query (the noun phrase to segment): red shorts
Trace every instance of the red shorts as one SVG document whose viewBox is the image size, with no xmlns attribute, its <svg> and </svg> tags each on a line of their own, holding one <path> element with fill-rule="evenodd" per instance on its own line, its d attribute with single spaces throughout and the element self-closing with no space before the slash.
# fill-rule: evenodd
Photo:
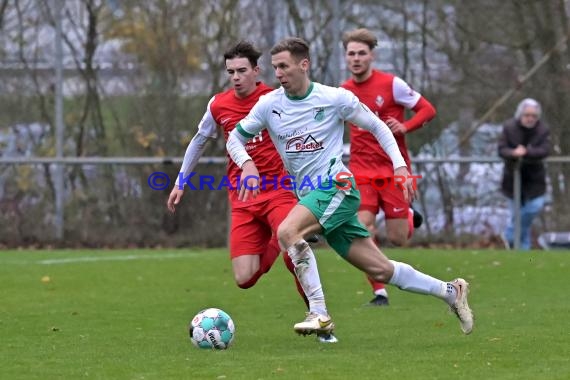
<svg viewBox="0 0 570 380">
<path fill-rule="evenodd" d="M 278 227 L 286 217 L 293 207 L 297 204 L 297 200 L 293 192 L 283 189 L 276 189 L 268 192 L 262 195 L 262 199 L 256 199 L 252 201 L 244 202 L 236 200 L 231 202 L 232 207 L 231 216 L 230 245 L 230 255 L 232 259 L 239 256 L 265 253 L 269 244 L 278 244 L 276 233 Z"/>
<path fill-rule="evenodd" d="M 357 185 L 361 195 L 361 203 L 358 211 L 369 211 L 375 215 L 378 214 L 381 208 L 384 213 L 386 219 L 407 219 L 409 212 L 409 203 L 405 200 L 403 191 L 392 183 L 387 184 L 383 179 L 371 179 L 375 184 L 368 183 Z M 385 181 L 390 181 L 389 177 Z"/>
</svg>

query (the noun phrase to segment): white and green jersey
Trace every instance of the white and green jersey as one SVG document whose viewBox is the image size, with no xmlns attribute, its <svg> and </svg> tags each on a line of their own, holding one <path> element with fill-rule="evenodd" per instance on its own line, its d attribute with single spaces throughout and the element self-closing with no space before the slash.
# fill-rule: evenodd
<svg viewBox="0 0 570 380">
<path fill-rule="evenodd" d="M 243 138 L 251 138 L 266 128 L 284 163 L 287 170 L 298 183 L 309 178 L 313 184 L 322 183 L 342 172 L 350 173 L 342 161 L 344 124 L 345 120 L 352 122 L 364 128 L 375 131 L 379 141 L 392 159 L 397 158 L 394 167 L 406 166 L 389 129 L 351 92 L 342 88 L 331 87 L 312 82 L 306 94 L 301 97 L 288 96 L 282 87 L 261 97 L 245 119 L 239 122 L 236 129 Z M 298 196 L 304 196 L 301 191 Z"/>
</svg>

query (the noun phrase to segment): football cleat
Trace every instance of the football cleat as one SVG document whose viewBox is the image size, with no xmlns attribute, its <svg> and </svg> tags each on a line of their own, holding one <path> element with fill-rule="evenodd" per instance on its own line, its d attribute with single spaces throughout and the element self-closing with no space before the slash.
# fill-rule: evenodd
<svg viewBox="0 0 570 380">
<path fill-rule="evenodd" d="M 416 209 L 412 206 L 410 206 L 410 211 L 414 212 L 413 213 L 413 223 L 414 229 L 416 229 L 420 227 L 423 223 L 423 215 Z"/>
<path fill-rule="evenodd" d="M 294 329 L 298 334 L 309 335 L 315 333 L 331 333 L 335 327 L 334 323 L 329 315 L 324 316 L 313 312 L 308 312 L 304 321 L 295 324 Z"/>
<path fill-rule="evenodd" d="M 388 306 L 389 304 L 389 302 L 388 297 L 387 297 L 383 295 L 375 295 L 375 297 L 368 303 L 364 305 L 369 306 Z"/>
<path fill-rule="evenodd" d="M 469 291 L 469 284 L 463 279 L 459 278 L 452 281 L 451 283 L 455 288 L 457 292 L 457 296 L 455 301 L 450 305 L 450 309 L 458 318 L 460 322 L 460 327 L 464 334 L 470 334 L 472 331 L 474 323 L 473 317 L 473 313 L 468 304 L 467 298 Z"/>
</svg>

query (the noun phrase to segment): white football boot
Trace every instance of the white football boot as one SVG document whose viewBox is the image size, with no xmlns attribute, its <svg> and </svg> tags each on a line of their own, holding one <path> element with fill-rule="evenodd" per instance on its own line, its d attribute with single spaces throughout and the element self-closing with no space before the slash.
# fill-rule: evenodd
<svg viewBox="0 0 570 380">
<path fill-rule="evenodd" d="M 454 286 L 457 292 L 457 296 L 454 302 L 450 305 L 450 309 L 458 318 L 460 322 L 460 326 L 464 334 L 471 334 L 474 324 L 473 313 L 468 304 L 467 298 L 469 291 L 469 285 L 464 279 L 458 278 L 449 283 Z"/>
<path fill-rule="evenodd" d="M 315 333 L 325 333 L 330 334 L 333 330 L 335 326 L 334 323 L 329 315 L 322 315 L 312 312 L 308 312 L 306 316 L 305 320 L 294 325 L 294 330 L 299 334 L 305 335 L 309 335 Z"/>
</svg>

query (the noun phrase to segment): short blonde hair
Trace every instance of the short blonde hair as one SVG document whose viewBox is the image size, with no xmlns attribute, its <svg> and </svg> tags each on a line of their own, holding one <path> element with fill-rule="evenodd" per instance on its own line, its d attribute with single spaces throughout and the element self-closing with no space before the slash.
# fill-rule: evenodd
<svg viewBox="0 0 570 380">
<path fill-rule="evenodd" d="M 344 48 L 346 49 L 349 42 L 357 42 L 365 44 L 372 50 L 378 45 L 378 40 L 372 32 L 365 28 L 360 28 L 355 30 L 344 33 L 342 39 Z"/>
</svg>

